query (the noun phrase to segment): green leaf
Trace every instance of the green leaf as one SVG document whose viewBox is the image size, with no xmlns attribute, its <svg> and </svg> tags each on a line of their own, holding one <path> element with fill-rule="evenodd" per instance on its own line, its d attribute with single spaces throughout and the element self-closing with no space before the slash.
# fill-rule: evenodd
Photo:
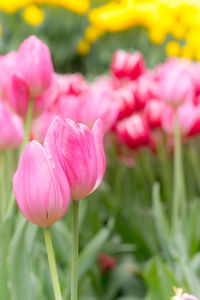
<svg viewBox="0 0 200 300">
<path fill-rule="evenodd" d="M 170 240 L 170 230 L 169 223 L 165 214 L 163 210 L 162 204 L 160 198 L 160 187 L 158 183 L 155 183 L 153 187 L 153 211 L 155 226 L 159 242 L 164 254 L 166 259 L 170 260 L 169 248 Z"/>
<path fill-rule="evenodd" d="M 10 241 L 12 232 L 13 224 L 14 219 L 12 214 L 11 213 L 0 225 L 0 299 L 10 299 L 10 294 L 8 284 L 8 272 L 7 259 Z"/>
<path fill-rule="evenodd" d="M 173 286 L 179 286 L 174 274 L 171 271 L 165 263 L 161 261 L 160 257 L 155 257 L 148 263 L 145 269 L 144 277 L 148 288 L 148 292 L 147 299 L 149 300 L 153 300 L 157 299 L 162 300 L 169 300 L 173 295 Z"/>
<path fill-rule="evenodd" d="M 23 218 L 20 222 L 11 241 L 9 255 L 9 269 L 11 285 L 12 296 L 12 300 L 28 300 L 32 299 L 31 295 L 31 291 L 30 287 L 31 283 L 30 272 L 29 272 L 27 255 L 25 244 L 25 237 L 27 225 L 27 221 Z"/>
</svg>

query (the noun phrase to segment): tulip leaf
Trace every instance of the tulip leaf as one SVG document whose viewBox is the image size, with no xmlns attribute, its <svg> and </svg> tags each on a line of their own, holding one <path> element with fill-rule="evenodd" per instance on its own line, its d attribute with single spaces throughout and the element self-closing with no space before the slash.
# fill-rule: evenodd
<svg viewBox="0 0 200 300">
<path fill-rule="evenodd" d="M 1 223 L 0 230 L 0 299 L 10 299 L 9 293 L 8 280 L 8 275 L 7 256 L 9 247 L 10 237 L 12 232 L 13 224 L 13 215 L 11 214 Z"/>
<path fill-rule="evenodd" d="M 11 241 L 9 255 L 9 269 L 11 286 L 12 294 L 12 300 L 29 300 L 38 299 L 37 294 L 40 290 L 35 288 L 35 280 L 33 280 L 33 274 L 29 268 L 29 260 L 28 253 L 26 245 L 26 236 L 27 222 L 24 218 L 20 220 L 18 225 Z"/>
<path fill-rule="evenodd" d="M 153 187 L 153 211 L 155 226 L 159 242 L 164 254 L 166 258 L 166 259 L 170 260 L 170 255 L 168 249 L 169 248 L 168 245 L 170 236 L 170 232 L 169 223 L 163 210 L 162 204 L 160 198 L 160 187 L 158 183 L 155 183 Z"/>
<path fill-rule="evenodd" d="M 153 257 L 147 265 L 145 271 L 144 276 L 148 289 L 148 294 L 147 299 L 149 300 L 153 300 L 157 299 L 162 300 L 169 300 L 173 295 L 173 286 L 180 286 L 177 281 L 175 277 L 175 276 L 164 262 L 158 257 Z"/>
</svg>

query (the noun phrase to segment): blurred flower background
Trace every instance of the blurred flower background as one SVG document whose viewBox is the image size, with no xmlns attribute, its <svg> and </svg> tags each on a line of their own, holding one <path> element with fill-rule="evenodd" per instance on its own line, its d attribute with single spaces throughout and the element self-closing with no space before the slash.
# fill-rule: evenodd
<svg viewBox="0 0 200 300">
<path fill-rule="evenodd" d="M 25 221 L 17 210 L 11 190 L 12 177 L 18 164 L 19 154 L 24 134 L 23 122 L 27 115 L 29 96 L 25 93 L 35 81 L 41 87 L 43 66 L 47 48 L 42 49 L 41 61 L 33 71 L 34 82 L 29 82 L 29 70 L 25 70 L 23 90 L 19 88 L 21 82 L 17 72 L 23 65 L 18 60 L 29 62 L 29 53 L 20 44 L 31 35 L 35 35 L 47 45 L 51 53 L 54 71 L 49 61 L 48 84 L 44 83 L 42 94 L 32 95 L 34 102 L 33 121 L 30 120 L 31 138 L 43 143 L 49 126 L 56 115 L 63 119 L 68 118 L 86 124 L 90 129 L 99 117 L 104 122 L 105 132 L 104 141 L 107 165 L 105 177 L 99 189 L 81 202 L 80 217 L 79 300 L 171 300 L 197 300 L 200 296 L 200 189 L 200 43 L 200 0 L 114 0 L 0 0 L 0 99 L 0 179 L 1 206 L 0 217 L 0 279 L 0 299 L 17 300 L 54 299 L 41 231 L 34 225 Z M 68 214 L 51 228 L 63 299 L 69 299 L 70 289 L 71 248 L 71 205 Z M 40 42 L 33 37 L 28 41 L 40 49 Z M 10 84 L 13 73 L 16 81 Z"/>
</svg>

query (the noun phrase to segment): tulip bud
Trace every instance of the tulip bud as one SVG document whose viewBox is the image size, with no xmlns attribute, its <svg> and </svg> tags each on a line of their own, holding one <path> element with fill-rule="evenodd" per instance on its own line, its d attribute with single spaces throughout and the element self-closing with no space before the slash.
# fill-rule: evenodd
<svg viewBox="0 0 200 300">
<path fill-rule="evenodd" d="M 95 190 L 101 182 L 105 171 L 105 157 L 103 145 L 103 138 L 104 132 L 103 123 L 101 120 L 97 120 L 94 125 L 92 130 L 90 131 L 87 126 L 80 124 L 68 119 L 64 121 L 57 116 L 50 126 L 46 135 L 44 145 L 52 159 L 61 165 L 64 172 L 68 179 L 70 186 L 72 200 L 78 200 L 86 196 Z"/>
<path fill-rule="evenodd" d="M 70 199 L 70 194 L 69 185 L 66 177 L 58 165 L 52 159 L 38 142 L 34 141 L 28 143 L 20 159 L 18 168 L 13 178 L 13 184 L 15 196 L 20 210 L 24 216 L 26 218 L 31 222 L 39 226 L 46 227 L 50 226 L 64 216 L 68 208 Z"/>
<path fill-rule="evenodd" d="M 53 67 L 50 52 L 48 47 L 44 43 L 34 36 L 30 36 L 30 37 L 23 41 L 18 50 L 17 57 L 17 72 L 22 79 L 26 82 L 31 97 L 36 97 L 42 95 L 45 91 L 50 85 L 52 77 L 53 71 Z"/>
<path fill-rule="evenodd" d="M 23 140 L 24 134 L 23 122 L 22 121 L 19 117 L 9 110 L 4 102 L 0 101 L 0 129 L 1 127 L 0 134 L 0 149 L 2 150 L 19 147 L 21 144 Z"/>
</svg>

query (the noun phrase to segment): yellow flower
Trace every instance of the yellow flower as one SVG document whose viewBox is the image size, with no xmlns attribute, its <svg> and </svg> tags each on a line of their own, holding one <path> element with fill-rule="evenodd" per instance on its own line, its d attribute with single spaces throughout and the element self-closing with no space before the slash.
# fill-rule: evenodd
<svg viewBox="0 0 200 300">
<path fill-rule="evenodd" d="M 151 41 L 156 44 L 160 44 L 164 42 L 166 34 L 166 31 L 161 28 L 157 27 L 152 27 L 149 32 L 149 36 Z"/>
<path fill-rule="evenodd" d="M 189 59 L 193 59 L 194 57 L 194 51 L 190 45 L 188 44 L 186 44 L 186 45 L 182 47 L 181 52 L 181 57 L 187 58 Z"/>
<path fill-rule="evenodd" d="M 90 6 L 90 1 L 88 0 L 57 0 L 55 4 L 62 6 L 65 8 L 70 10 L 76 13 L 81 14 L 85 14 L 88 10 Z"/>
<path fill-rule="evenodd" d="M 180 47 L 179 43 L 175 41 L 171 41 L 167 43 L 166 48 L 166 54 L 169 56 L 178 56 L 180 53 L 181 48 Z"/>
<path fill-rule="evenodd" d="M 23 15 L 24 20 L 29 24 L 33 26 L 35 26 L 39 25 L 43 22 L 44 18 L 44 12 L 38 7 L 34 5 L 30 5 L 24 10 Z"/>
<path fill-rule="evenodd" d="M 85 32 L 85 36 L 88 41 L 92 43 L 96 41 L 100 36 L 104 34 L 104 31 L 103 30 L 98 28 L 94 26 L 90 26 L 86 28 Z"/>
<path fill-rule="evenodd" d="M 90 49 L 90 45 L 88 41 L 83 39 L 84 40 L 79 41 L 77 48 L 77 51 L 80 56 L 83 56 L 89 53 Z"/>
</svg>

